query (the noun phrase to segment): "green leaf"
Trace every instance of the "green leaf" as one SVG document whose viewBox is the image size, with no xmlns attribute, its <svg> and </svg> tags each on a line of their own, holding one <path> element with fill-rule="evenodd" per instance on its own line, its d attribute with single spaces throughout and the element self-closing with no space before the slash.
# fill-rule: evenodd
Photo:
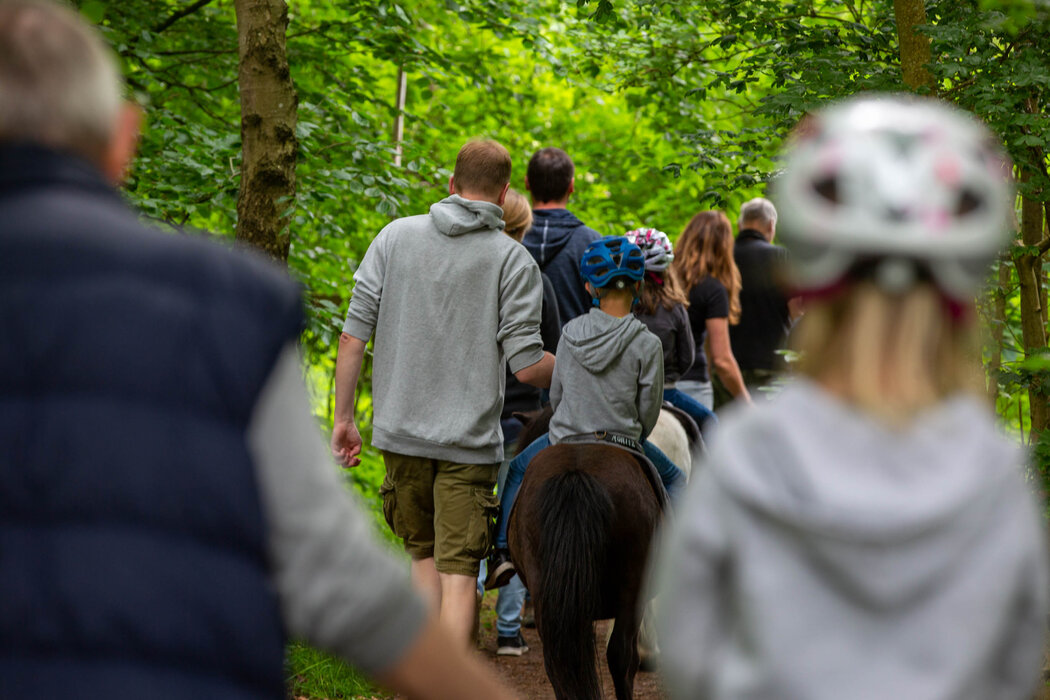
<svg viewBox="0 0 1050 700">
<path fill-rule="evenodd" d="M 106 14 L 106 4 L 98 0 L 90 0 L 80 5 L 80 12 L 86 19 L 94 24 L 101 23 Z"/>
</svg>

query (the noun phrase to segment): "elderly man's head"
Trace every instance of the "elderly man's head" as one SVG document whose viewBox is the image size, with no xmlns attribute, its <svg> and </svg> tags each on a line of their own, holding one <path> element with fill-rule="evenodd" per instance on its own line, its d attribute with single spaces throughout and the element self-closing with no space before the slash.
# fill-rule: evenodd
<svg viewBox="0 0 1050 700">
<path fill-rule="evenodd" d="M 738 231 L 749 229 L 756 230 L 763 234 L 767 241 L 772 242 L 775 234 L 777 215 L 775 207 L 767 198 L 755 198 L 745 203 L 741 208 L 738 224 Z"/>
<path fill-rule="evenodd" d="M 45 0 L 1 0 L 0 5 L 0 144 L 31 143 L 78 155 L 91 161 L 112 180 L 119 181 L 133 154 L 138 124 L 138 113 L 122 100 L 122 81 L 114 56 L 97 31 L 70 8 Z"/>
</svg>

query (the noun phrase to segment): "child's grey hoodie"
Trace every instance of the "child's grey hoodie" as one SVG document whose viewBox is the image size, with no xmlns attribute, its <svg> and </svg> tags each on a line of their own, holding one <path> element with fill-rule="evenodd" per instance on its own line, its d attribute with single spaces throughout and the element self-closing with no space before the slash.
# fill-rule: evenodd
<svg viewBox="0 0 1050 700">
<path fill-rule="evenodd" d="M 543 359 L 539 329 L 542 294 L 539 268 L 525 248 L 503 233 L 502 209 L 497 205 L 453 195 L 433 205 L 429 214 L 398 219 L 384 228 L 373 241 L 354 276 L 355 285 L 343 331 L 366 342 L 375 333 L 372 390 L 374 412 L 372 444 L 381 449 L 409 455 L 476 464 L 500 462 L 503 452 L 499 421 L 505 389 L 505 362 L 514 373 Z"/>
<path fill-rule="evenodd" d="M 563 327 L 549 396 L 554 410 L 549 429 L 550 442 L 554 445 L 567 436 L 598 431 L 614 432 L 637 440 L 646 437 L 656 424 L 662 402 L 663 384 L 662 346 L 658 338 L 631 314 L 619 319 L 593 307 L 589 313 L 575 318 Z"/>
<path fill-rule="evenodd" d="M 948 400 L 898 430 L 889 429 L 836 400 L 811 383 L 799 381 L 774 401 L 725 418 L 707 464 L 696 470 L 659 565 L 663 664 L 676 698 L 856 700 L 978 700 L 1030 698 L 1040 667 L 1047 609 L 1047 562 L 1040 517 L 1022 476 L 1022 454 L 996 431 L 992 418 L 978 401 L 961 397 Z"/>
</svg>

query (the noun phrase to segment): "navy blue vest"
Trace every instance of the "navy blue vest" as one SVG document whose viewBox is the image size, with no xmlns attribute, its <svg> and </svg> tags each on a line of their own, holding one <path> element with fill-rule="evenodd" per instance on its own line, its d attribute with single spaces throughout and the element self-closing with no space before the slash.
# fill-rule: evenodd
<svg viewBox="0 0 1050 700">
<path fill-rule="evenodd" d="M 147 229 L 89 165 L 39 148 L 0 147 L 0 697 L 99 698 L 283 698 L 283 629 L 268 573 L 264 518 L 245 435 L 257 397 L 280 349 L 300 331 L 301 311 L 297 288 L 267 263 L 196 238 Z"/>
</svg>

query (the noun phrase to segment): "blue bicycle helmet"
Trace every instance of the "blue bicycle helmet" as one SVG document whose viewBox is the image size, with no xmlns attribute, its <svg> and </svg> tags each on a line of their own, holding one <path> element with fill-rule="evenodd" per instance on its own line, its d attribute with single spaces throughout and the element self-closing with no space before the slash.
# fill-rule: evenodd
<svg viewBox="0 0 1050 700">
<path fill-rule="evenodd" d="M 640 248 L 623 236 L 603 237 L 589 244 L 581 259 L 581 274 L 596 290 L 607 286 L 616 278 L 626 278 L 632 282 L 642 281 L 645 269 L 645 258 Z"/>
<path fill-rule="evenodd" d="M 596 295 L 593 299 L 594 306 L 600 306 L 600 290 L 609 287 L 623 289 L 633 287 L 635 295 L 634 302 L 638 303 L 637 286 L 643 278 L 645 270 L 645 258 L 640 248 L 624 236 L 600 238 L 589 244 L 581 259 L 581 274 L 595 289 Z"/>
</svg>

